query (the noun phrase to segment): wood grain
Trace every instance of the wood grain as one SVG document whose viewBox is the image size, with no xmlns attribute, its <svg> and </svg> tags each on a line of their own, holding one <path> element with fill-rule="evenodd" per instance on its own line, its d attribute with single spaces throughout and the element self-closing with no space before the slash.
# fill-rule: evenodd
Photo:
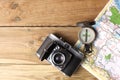
<svg viewBox="0 0 120 80">
<path fill-rule="evenodd" d="M 0 30 L 0 67 L 0 80 L 24 80 L 22 79 L 29 80 L 75 80 L 73 79 L 80 80 L 97 80 L 93 76 L 82 68 L 81 68 L 70 78 L 65 76 L 59 71 L 55 68 L 50 65 L 49 66 L 47 61 L 45 61 L 41 62 L 35 54 L 37 50 L 45 38 L 49 33 L 55 33 L 60 36 L 64 37 L 65 40 L 65 37 L 67 41 L 74 41 L 71 43 L 75 43 L 77 40 L 77 33 L 79 32 L 80 28 L 76 27 L 65 27 L 67 28 L 61 27 L 50 27 L 52 28 L 46 27 L 42 27 L 44 28 L 38 27 L 10 27 L 1 27 Z M 65 36 L 62 36 L 63 35 Z"/>
<path fill-rule="evenodd" d="M 52 28 L 46 27 L 42 27 L 44 28 L 38 27 L 10 27 L 12 28 L 6 27 L 2 28 L 1 26 L 0 31 L 0 63 L 4 63 L 25 64 L 38 64 L 40 62 L 36 56 L 36 52 L 38 48 L 39 48 L 41 44 L 48 34 L 53 33 L 54 33 L 62 37 L 68 42 L 72 43 L 72 45 L 73 43 L 74 45 L 77 40 L 77 35 L 80 29 L 81 28 L 75 27 L 65 27 L 67 28 L 61 27 L 50 27 Z"/>
<path fill-rule="evenodd" d="M 59 71 L 57 69 L 50 65 L 0 65 L 0 80 L 97 80 L 96 78 L 92 77 L 92 75 L 90 74 L 82 68 L 80 69 L 76 72 L 75 72 L 73 76 L 69 78 L 70 77 L 65 76 Z"/>
<path fill-rule="evenodd" d="M 108 1 L 109 0 L 0 0 L 0 26 L 75 26 L 76 22 L 88 20 L 94 20 L 95 18 L 104 6 Z"/>
<path fill-rule="evenodd" d="M 58 35 L 63 37 L 66 41 L 73 45 L 77 40 L 77 35 L 80 29 L 81 28 L 75 27 L 76 23 L 80 21 L 90 20 L 94 20 L 94 19 L 108 1 L 109 0 L 0 0 L 0 80 L 98 80 L 84 69 L 80 68 L 71 78 L 69 78 L 63 75 L 55 68 L 48 64 L 48 62 L 46 61 L 41 62 L 36 55 L 36 51 L 44 40 L 47 35 L 51 33 L 54 33 Z"/>
</svg>

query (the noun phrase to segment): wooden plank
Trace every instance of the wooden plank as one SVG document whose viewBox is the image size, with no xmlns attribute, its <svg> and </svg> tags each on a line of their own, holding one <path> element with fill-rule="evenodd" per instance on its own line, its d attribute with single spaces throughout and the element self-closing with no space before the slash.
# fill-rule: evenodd
<svg viewBox="0 0 120 80">
<path fill-rule="evenodd" d="M 94 20 L 94 19 L 105 5 L 108 1 L 109 0 L 0 0 L 0 26 L 75 26 L 76 22 L 88 20 Z"/>
<path fill-rule="evenodd" d="M 0 80 L 98 80 L 95 78 L 90 74 L 82 68 L 81 68 L 74 74 L 73 75 L 71 78 L 65 76 L 59 71 L 50 65 L 0 65 Z"/>
<path fill-rule="evenodd" d="M 65 39 L 71 43 L 74 44 L 77 40 L 77 33 L 79 32 L 80 28 L 76 27 L 72 28 L 74 27 L 50 27 L 52 28 L 46 27 L 42 27 L 44 28 L 38 27 L 1 27 L 0 30 L 0 80 L 38 80 L 59 80 L 96 80 L 92 75 L 85 70 L 86 69 L 81 68 L 70 78 L 67 77 L 60 73 L 56 68 L 51 65 L 50 64 L 49 66 L 47 61 L 40 62 L 38 58 L 35 53 L 36 53 L 36 51 L 39 47 L 47 35 L 51 33 L 56 33 L 60 35 Z"/>
<path fill-rule="evenodd" d="M 37 56 L 36 57 L 36 52 L 37 50 L 40 46 L 43 41 L 44 41 L 45 37 L 51 33 L 56 33 L 58 35 L 63 37 L 63 39 L 67 40 L 65 41 L 72 43 L 70 44 L 75 44 L 75 43 L 77 40 L 77 36 L 80 29 L 81 28 L 75 27 L 65 27 L 67 28 L 61 27 L 50 27 L 52 28 L 46 27 L 42 27 L 44 28 L 38 27 L 33 27 L 35 28 L 31 27 L 1 27 L 0 30 L 0 63 L 5 64 L 3 63 L 19 64 L 47 64 L 47 62 L 40 62 Z"/>
</svg>

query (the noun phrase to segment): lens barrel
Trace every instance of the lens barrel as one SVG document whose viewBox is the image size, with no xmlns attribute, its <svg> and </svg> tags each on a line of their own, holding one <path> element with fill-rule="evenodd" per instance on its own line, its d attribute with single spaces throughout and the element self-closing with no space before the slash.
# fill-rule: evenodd
<svg viewBox="0 0 120 80">
<path fill-rule="evenodd" d="M 55 52 L 52 57 L 52 62 L 56 65 L 63 65 L 65 61 L 65 55 L 63 53 L 59 52 Z"/>
</svg>

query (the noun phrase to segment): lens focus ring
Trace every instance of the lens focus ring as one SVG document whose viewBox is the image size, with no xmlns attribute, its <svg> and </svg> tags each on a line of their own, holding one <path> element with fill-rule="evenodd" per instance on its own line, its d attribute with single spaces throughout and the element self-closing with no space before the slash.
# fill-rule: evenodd
<svg viewBox="0 0 120 80">
<path fill-rule="evenodd" d="M 63 65 L 65 61 L 65 55 L 63 53 L 59 52 L 55 52 L 52 57 L 52 62 L 56 65 Z"/>
</svg>

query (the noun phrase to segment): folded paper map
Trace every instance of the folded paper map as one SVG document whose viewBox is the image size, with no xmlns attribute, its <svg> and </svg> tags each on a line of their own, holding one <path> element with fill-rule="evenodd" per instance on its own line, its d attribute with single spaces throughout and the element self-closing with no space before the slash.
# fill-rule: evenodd
<svg viewBox="0 0 120 80">
<path fill-rule="evenodd" d="M 97 30 L 98 34 L 98 36 L 93 44 L 94 44 L 94 52 L 88 55 L 87 56 L 87 57 L 83 63 L 82 66 L 96 77 L 100 80 L 120 80 L 120 0 L 109 0 L 108 4 L 107 4 L 95 20 L 96 22 L 96 23 L 93 27 Z M 81 45 L 79 39 L 75 46 L 77 47 Z"/>
</svg>

